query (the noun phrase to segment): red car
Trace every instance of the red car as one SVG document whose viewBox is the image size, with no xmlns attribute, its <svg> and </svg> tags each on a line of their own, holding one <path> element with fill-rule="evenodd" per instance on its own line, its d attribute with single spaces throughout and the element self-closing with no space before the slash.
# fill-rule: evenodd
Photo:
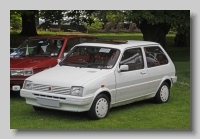
<svg viewBox="0 0 200 139">
<path fill-rule="evenodd" d="M 15 51 L 10 54 L 10 90 L 13 91 L 19 91 L 22 87 L 24 80 L 28 77 L 44 70 L 55 66 L 58 62 L 58 60 L 61 60 L 68 52 L 74 45 L 90 41 L 97 39 L 96 37 L 90 36 L 73 36 L 75 35 L 67 36 L 62 35 L 64 36 L 56 35 L 58 36 L 39 36 L 31 37 L 23 42 Z"/>
</svg>

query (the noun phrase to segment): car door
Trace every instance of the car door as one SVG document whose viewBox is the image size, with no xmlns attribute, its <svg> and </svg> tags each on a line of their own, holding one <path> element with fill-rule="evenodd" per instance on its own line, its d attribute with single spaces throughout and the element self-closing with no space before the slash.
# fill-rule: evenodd
<svg viewBox="0 0 200 139">
<path fill-rule="evenodd" d="M 147 94 L 148 84 L 149 79 L 149 75 L 146 68 L 144 68 L 144 59 L 143 57 L 141 48 L 131 48 L 124 51 L 123 55 L 119 64 L 119 66 L 124 65 L 128 65 L 129 67 L 129 69 L 124 71 L 120 71 L 120 72 L 116 70 L 115 72 L 116 78 L 116 88 L 117 92 L 116 99 L 116 103 L 126 100 L 130 100 L 134 98 L 141 97 Z"/>
</svg>

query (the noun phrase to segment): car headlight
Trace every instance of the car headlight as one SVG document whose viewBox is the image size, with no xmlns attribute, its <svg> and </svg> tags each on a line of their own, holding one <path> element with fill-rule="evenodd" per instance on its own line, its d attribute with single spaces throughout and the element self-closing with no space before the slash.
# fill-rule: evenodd
<svg viewBox="0 0 200 139">
<path fill-rule="evenodd" d="M 11 70 L 10 72 L 11 76 L 29 76 L 33 75 L 33 69 L 25 69 L 23 70 Z"/>
<path fill-rule="evenodd" d="M 71 95 L 76 96 L 82 96 L 83 91 L 83 87 L 73 86 L 75 87 L 71 87 Z"/>
<path fill-rule="evenodd" d="M 33 69 L 24 69 L 24 76 L 29 76 L 33 75 Z"/>
<path fill-rule="evenodd" d="M 10 72 L 11 76 L 23 76 L 24 75 L 24 71 L 22 70 L 11 70 Z"/>
<path fill-rule="evenodd" d="M 32 84 L 33 86 L 32 81 L 25 80 L 23 85 L 23 89 L 33 90 L 32 89 Z"/>
</svg>

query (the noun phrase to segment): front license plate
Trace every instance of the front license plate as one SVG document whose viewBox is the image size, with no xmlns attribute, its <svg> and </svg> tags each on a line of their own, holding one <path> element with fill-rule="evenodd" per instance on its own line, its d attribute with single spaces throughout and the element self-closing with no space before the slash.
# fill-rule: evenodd
<svg viewBox="0 0 200 139">
<path fill-rule="evenodd" d="M 58 100 L 54 100 L 41 98 L 37 98 L 37 103 L 43 105 L 55 107 L 60 107 L 60 102 Z"/>
</svg>

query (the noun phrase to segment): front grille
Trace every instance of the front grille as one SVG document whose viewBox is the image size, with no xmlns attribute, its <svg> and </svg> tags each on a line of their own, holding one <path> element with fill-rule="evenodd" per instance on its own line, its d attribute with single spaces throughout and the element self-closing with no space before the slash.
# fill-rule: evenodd
<svg viewBox="0 0 200 139">
<path fill-rule="evenodd" d="M 45 95 L 37 94 L 34 93 L 33 95 L 38 96 L 49 98 L 60 99 L 61 100 L 65 100 L 66 98 L 61 97 L 57 97 L 49 95 Z"/>
<path fill-rule="evenodd" d="M 64 87 L 55 86 L 45 85 L 37 84 L 33 84 L 32 90 L 42 92 L 51 93 L 56 94 L 69 95 L 70 93 L 70 88 Z"/>
</svg>

